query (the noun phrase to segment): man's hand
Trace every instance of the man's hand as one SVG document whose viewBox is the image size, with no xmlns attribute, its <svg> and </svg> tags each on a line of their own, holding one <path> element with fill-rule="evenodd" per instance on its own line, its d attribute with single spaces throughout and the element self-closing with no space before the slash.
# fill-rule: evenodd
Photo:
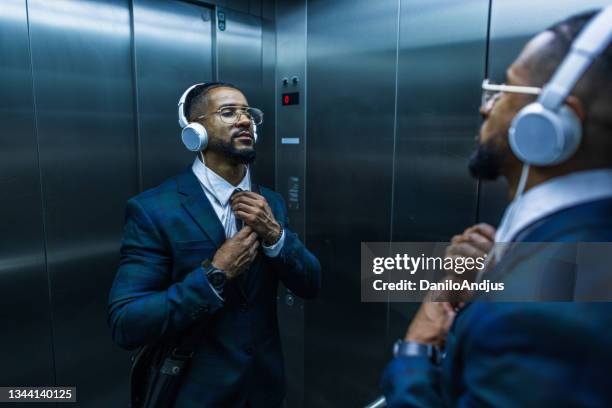
<svg viewBox="0 0 612 408">
<path fill-rule="evenodd" d="M 463 302 L 435 302 L 431 299 L 440 298 L 457 297 L 458 294 L 454 293 L 450 296 L 434 292 L 429 292 L 410 325 L 404 340 L 439 346 L 444 345 L 449 330 L 458 309 L 463 306 Z M 481 223 L 466 229 L 462 234 L 456 235 L 452 238 L 451 243 L 446 249 L 445 257 L 484 257 L 491 249 L 494 243 L 495 229 L 487 224 Z M 463 275 L 461 279 L 467 279 Z M 453 272 L 453 277 L 457 277 Z"/>
<path fill-rule="evenodd" d="M 272 244 L 278 240 L 282 231 L 280 224 L 276 220 L 265 198 L 262 196 L 253 192 L 243 191 L 233 195 L 231 199 L 231 206 L 236 216 L 242 220 L 256 232 L 263 240 L 265 244 Z"/>
<path fill-rule="evenodd" d="M 466 229 L 462 234 L 456 235 L 451 239 L 451 244 L 446 248 L 446 257 L 470 257 L 474 258 L 478 257 L 482 257 L 490 251 L 493 246 L 495 237 L 495 228 L 488 224 L 484 223 L 480 223 Z"/>
<path fill-rule="evenodd" d="M 430 344 L 441 347 L 444 345 L 447 335 L 456 313 L 449 302 L 433 302 L 428 294 L 413 319 L 407 331 L 405 338 L 406 341 L 413 341 L 424 344 Z"/>
<path fill-rule="evenodd" d="M 249 226 L 245 226 L 233 237 L 226 240 L 220 248 L 216 252 L 212 261 L 212 265 L 217 268 L 223 270 L 226 274 L 228 279 L 233 279 L 249 267 L 257 255 L 257 250 L 259 243 L 257 239 L 257 235 Z"/>
</svg>

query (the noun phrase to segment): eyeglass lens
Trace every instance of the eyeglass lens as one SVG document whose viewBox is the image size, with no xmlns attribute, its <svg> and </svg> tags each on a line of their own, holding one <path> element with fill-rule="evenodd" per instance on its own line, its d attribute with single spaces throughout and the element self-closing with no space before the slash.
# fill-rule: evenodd
<svg viewBox="0 0 612 408">
<path fill-rule="evenodd" d="M 259 109 L 248 107 L 249 108 L 231 107 L 227 107 L 219 111 L 219 115 L 223 121 L 229 124 L 232 124 L 238 121 L 240 116 L 244 115 L 256 125 L 261 124 L 263 119 L 263 113 Z"/>
</svg>

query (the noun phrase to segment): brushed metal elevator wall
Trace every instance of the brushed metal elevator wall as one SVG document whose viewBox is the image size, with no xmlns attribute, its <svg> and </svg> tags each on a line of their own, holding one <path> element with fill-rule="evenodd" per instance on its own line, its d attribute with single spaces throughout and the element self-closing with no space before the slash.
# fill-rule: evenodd
<svg viewBox="0 0 612 408">
<path fill-rule="evenodd" d="M 0 199 L 0 303 L 2 386 L 41 386 L 64 385 L 77 387 L 77 407 L 103 407 L 126 406 L 128 389 L 129 354 L 112 343 L 106 320 L 107 297 L 117 266 L 126 199 L 169 178 L 192 162 L 194 157 L 181 146 L 176 113 L 177 99 L 188 85 L 219 78 L 244 88 L 252 104 L 268 111 L 266 126 L 259 130 L 261 158 L 253 169 L 260 184 L 274 186 L 274 136 L 273 87 L 267 86 L 274 81 L 274 1 L 250 0 L 216 2 L 143 0 L 7 0 L 0 5 L 0 124 L 1 128 Z M 226 12 L 226 30 L 217 28 L 216 11 Z M 245 42 L 252 57 L 244 56 Z"/>
<path fill-rule="evenodd" d="M 480 84 L 486 75 L 501 81 L 506 67 L 515 58 L 527 39 L 552 23 L 578 11 L 611 3 L 607 1 L 555 1 L 471 0 L 456 2 L 445 0 L 337 0 L 333 2 L 318 0 L 296 1 L 296 9 L 306 7 L 307 91 L 306 242 L 323 264 L 323 287 L 321 297 L 305 306 L 305 407 L 362 406 L 379 395 L 380 374 L 391 357 L 391 343 L 403 335 L 418 304 L 368 304 L 360 302 L 359 258 L 361 241 L 445 241 L 479 219 L 497 225 L 506 202 L 503 182 L 479 184 L 470 178 L 466 165 L 479 127 Z M 277 13 L 278 27 L 299 12 L 286 11 L 288 17 Z"/>
</svg>

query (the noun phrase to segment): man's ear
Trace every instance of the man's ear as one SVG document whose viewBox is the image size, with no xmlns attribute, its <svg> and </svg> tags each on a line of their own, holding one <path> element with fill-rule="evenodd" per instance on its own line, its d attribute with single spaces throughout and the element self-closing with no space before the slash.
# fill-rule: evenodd
<svg viewBox="0 0 612 408">
<path fill-rule="evenodd" d="M 583 105 L 581 101 L 576 97 L 571 95 L 566 98 L 565 103 L 567 105 L 571 108 L 578 117 L 582 123 L 585 119 L 585 110 Z"/>
</svg>

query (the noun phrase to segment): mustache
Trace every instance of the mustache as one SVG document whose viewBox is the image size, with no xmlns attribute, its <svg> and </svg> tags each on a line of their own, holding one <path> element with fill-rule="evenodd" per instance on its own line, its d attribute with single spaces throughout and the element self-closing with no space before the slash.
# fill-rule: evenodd
<svg viewBox="0 0 612 408">
<path fill-rule="evenodd" d="M 232 134 L 231 139 L 233 140 L 239 137 L 241 137 L 241 133 L 248 133 L 251 138 L 254 138 L 253 132 L 250 129 L 246 128 L 239 128 Z"/>
</svg>

